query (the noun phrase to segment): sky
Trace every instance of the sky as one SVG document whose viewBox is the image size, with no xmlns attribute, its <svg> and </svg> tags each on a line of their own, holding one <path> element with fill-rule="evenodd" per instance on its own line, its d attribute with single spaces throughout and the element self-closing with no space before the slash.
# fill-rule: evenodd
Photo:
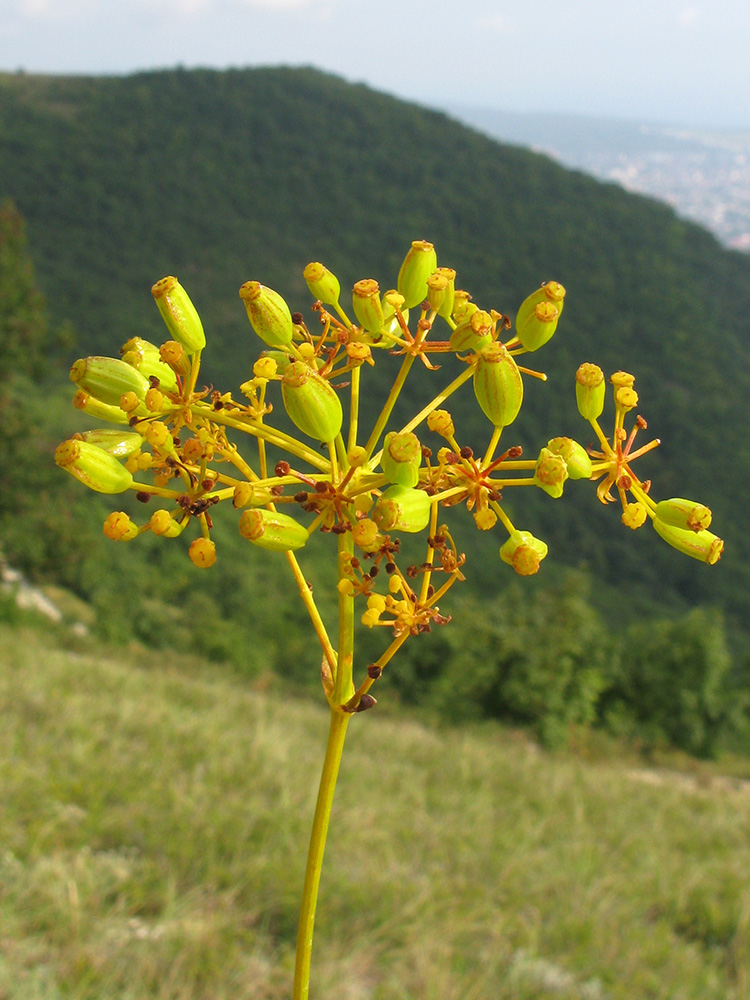
<svg viewBox="0 0 750 1000">
<path fill-rule="evenodd" d="M 0 0 L 0 70 L 63 74 L 121 74 L 180 65 L 223 68 L 268 65 L 311 65 L 409 100 L 437 108 L 481 107 L 513 112 L 546 112 L 718 128 L 750 129 L 750 3 L 743 0 L 568 0 L 567 4 L 541 0 L 191 0 Z"/>
</svg>

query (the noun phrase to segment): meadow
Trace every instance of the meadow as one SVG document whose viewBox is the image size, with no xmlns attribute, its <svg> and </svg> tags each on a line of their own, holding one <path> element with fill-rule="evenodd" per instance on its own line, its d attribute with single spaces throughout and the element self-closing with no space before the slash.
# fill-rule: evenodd
<svg viewBox="0 0 750 1000">
<path fill-rule="evenodd" d="M 746 782 L 717 778 L 715 765 L 703 764 L 693 775 L 648 768 L 631 757 L 542 751 L 526 736 L 495 724 L 451 729 L 390 712 L 384 699 L 377 709 L 353 720 L 336 800 L 319 906 L 311 997 L 329 1000 L 492 1000 L 647 998 L 738 1000 L 750 994 L 750 796 Z M 304 857 L 327 722 L 326 705 L 295 697 L 199 660 L 132 650 L 126 653 L 66 651 L 33 628 L 0 625 L 0 999 L 14 1000 L 283 1000 L 289 993 Z"/>
</svg>

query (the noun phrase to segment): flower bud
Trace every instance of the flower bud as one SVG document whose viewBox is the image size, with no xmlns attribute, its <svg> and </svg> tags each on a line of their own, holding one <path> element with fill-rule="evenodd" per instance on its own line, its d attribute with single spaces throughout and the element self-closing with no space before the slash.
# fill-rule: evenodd
<svg viewBox="0 0 750 1000">
<path fill-rule="evenodd" d="M 233 497 L 233 505 L 235 508 L 248 507 L 262 507 L 273 501 L 274 497 L 269 488 L 260 486 L 249 482 L 242 482 L 235 487 Z"/>
<path fill-rule="evenodd" d="M 432 501 L 428 494 L 421 490 L 398 485 L 394 485 L 384 492 L 377 502 L 372 513 L 372 518 L 382 531 L 403 531 L 413 533 L 422 531 L 429 524 Z"/>
<path fill-rule="evenodd" d="M 272 379 L 279 371 L 279 359 L 275 356 L 280 354 L 285 369 L 289 363 L 288 357 L 282 352 L 273 352 L 268 354 L 265 354 L 256 360 L 253 365 L 253 373 L 256 378 L 262 378 L 268 380 Z"/>
<path fill-rule="evenodd" d="M 166 392 L 176 391 L 177 385 L 177 379 L 175 371 L 161 359 L 159 347 L 139 337 L 134 337 L 125 343 L 121 349 L 122 360 L 136 369 L 147 379 L 154 377 L 159 380 L 159 387 Z"/>
<path fill-rule="evenodd" d="M 163 394 L 159 389 L 153 388 L 150 388 L 146 394 L 145 401 L 146 408 L 153 413 L 160 413 L 164 408 L 165 402 L 165 398 Z"/>
<path fill-rule="evenodd" d="M 382 298 L 383 319 L 382 336 L 377 340 L 370 340 L 373 346 L 384 348 L 390 348 L 393 344 L 392 336 L 403 337 L 403 331 L 398 316 L 399 311 L 404 321 L 408 325 L 409 310 L 404 307 L 404 298 L 398 291 L 391 289 L 384 294 Z"/>
<path fill-rule="evenodd" d="M 124 512 L 112 512 L 105 520 L 103 527 L 104 534 L 109 538 L 116 541 L 129 541 L 136 537 L 139 533 L 137 525 L 133 523 L 128 514 Z"/>
<path fill-rule="evenodd" d="M 184 378 L 189 374 L 191 366 L 190 360 L 182 344 L 175 340 L 170 340 L 161 345 L 159 349 L 159 354 L 161 361 L 169 367 L 176 375 Z"/>
<path fill-rule="evenodd" d="M 654 528 L 660 536 L 670 545 L 687 555 L 712 565 L 716 563 L 721 557 L 724 546 L 724 541 L 708 530 L 693 531 L 668 524 L 656 517 L 652 522 Z"/>
<path fill-rule="evenodd" d="M 656 516 L 662 523 L 694 532 L 710 528 L 712 516 L 710 509 L 693 501 L 679 498 L 674 498 L 658 502 L 656 509 Z"/>
<path fill-rule="evenodd" d="M 538 459 L 533 478 L 534 484 L 545 491 L 549 495 L 556 499 L 562 496 L 564 483 L 568 476 L 568 472 L 564 458 L 559 454 L 555 454 L 547 448 L 542 448 Z"/>
<path fill-rule="evenodd" d="M 615 400 L 618 407 L 626 412 L 634 408 L 638 402 L 638 394 L 632 387 L 622 386 L 615 389 Z"/>
<path fill-rule="evenodd" d="M 274 511 L 259 508 L 245 510 L 240 518 L 239 527 L 240 535 L 262 548 L 273 551 L 291 551 L 303 547 L 308 539 L 308 533 L 304 526 L 290 516 Z"/>
<path fill-rule="evenodd" d="M 449 411 L 442 409 L 437 409 L 428 415 L 427 420 L 428 429 L 444 437 L 449 438 L 453 436 L 455 432 L 454 424 Z"/>
<path fill-rule="evenodd" d="M 520 329 L 534 312 L 540 303 L 547 303 L 557 309 L 558 315 L 562 313 L 566 291 L 562 285 L 555 281 L 549 281 L 544 284 L 525 299 L 519 308 L 516 318 L 516 329 L 520 337 Z"/>
<path fill-rule="evenodd" d="M 557 437 L 549 441 L 547 447 L 553 454 L 561 455 L 565 461 L 569 477 L 574 480 L 590 478 L 592 469 L 590 456 L 584 447 L 572 439 L 565 437 Z"/>
<path fill-rule="evenodd" d="M 355 522 L 352 527 L 352 535 L 354 543 L 365 552 L 374 552 L 383 544 L 383 538 L 379 531 L 377 524 L 371 518 L 364 518 Z"/>
<path fill-rule="evenodd" d="M 127 425 L 129 421 L 128 417 L 120 407 L 102 402 L 80 388 L 73 397 L 73 406 L 93 417 L 112 423 Z"/>
<path fill-rule="evenodd" d="M 635 378 L 632 374 L 623 371 L 619 371 L 612 374 L 609 381 L 617 389 L 622 387 L 627 388 L 632 388 L 634 384 Z"/>
<path fill-rule="evenodd" d="M 584 419 L 596 421 L 603 411 L 606 387 L 604 380 L 604 374 L 599 366 L 589 363 L 583 363 L 576 372 L 576 399 L 579 412 Z"/>
<path fill-rule="evenodd" d="M 450 317 L 454 309 L 455 293 L 455 284 L 456 272 L 453 268 L 445 267 L 438 267 L 434 273 L 437 275 L 444 276 L 447 280 L 447 284 L 442 298 L 438 308 L 439 315 L 446 319 Z"/>
<path fill-rule="evenodd" d="M 343 411 L 341 401 L 330 383 L 302 362 L 294 362 L 287 367 L 281 383 L 284 405 L 291 420 L 303 433 L 319 441 L 328 443 L 334 439 L 340 431 L 343 421 Z"/>
<path fill-rule="evenodd" d="M 487 311 L 477 309 L 472 312 L 466 314 L 451 335 L 450 340 L 450 347 L 452 351 L 474 350 L 479 351 L 491 344 L 492 340 L 491 336 L 493 323 L 491 315 Z"/>
<path fill-rule="evenodd" d="M 256 334 L 268 345 L 273 348 L 283 347 L 291 342 L 293 337 L 293 323 L 288 305 L 280 294 L 256 281 L 247 281 L 240 287 L 239 294 L 245 304 L 249 320 Z"/>
<path fill-rule="evenodd" d="M 399 433 L 390 431 L 385 437 L 381 463 L 382 467 L 389 482 L 407 487 L 417 486 L 422 458 L 422 451 L 420 442 L 416 435 L 411 432 Z"/>
<path fill-rule="evenodd" d="M 397 283 L 398 291 L 405 297 L 405 308 L 409 309 L 420 304 L 427 297 L 427 280 L 437 267 L 437 257 L 433 244 L 423 240 L 413 242 L 400 268 Z"/>
<path fill-rule="evenodd" d="M 325 304 L 334 305 L 339 301 L 340 293 L 340 284 L 335 275 L 319 262 L 311 262 L 305 267 L 303 275 L 311 294 Z"/>
<path fill-rule="evenodd" d="M 168 276 L 153 284 L 151 292 L 172 338 L 183 346 L 189 354 L 194 354 L 202 350 L 206 344 L 206 338 L 200 318 L 186 291 L 174 276 Z"/>
<path fill-rule="evenodd" d="M 541 562 L 546 556 L 548 552 L 548 546 L 542 541 L 534 537 L 530 532 L 515 530 L 500 548 L 499 553 L 502 560 L 513 567 L 519 575 L 528 576 L 537 573 Z"/>
<path fill-rule="evenodd" d="M 118 459 L 126 458 L 138 451 L 143 443 L 143 438 L 138 433 L 112 429 L 96 429 L 74 435 L 74 440 L 83 440 L 102 449 Z"/>
<path fill-rule="evenodd" d="M 519 413 L 523 398 L 523 384 L 519 370 L 514 360 L 502 344 L 496 341 L 480 352 L 474 371 L 473 382 L 475 395 L 482 410 L 495 427 L 504 427 L 513 422 Z"/>
<path fill-rule="evenodd" d="M 182 511 L 178 512 L 177 517 L 174 517 L 167 509 L 161 509 L 154 512 L 150 519 L 149 524 L 150 529 L 155 535 L 166 538 L 171 538 L 179 536 L 189 522 L 190 518 L 184 515 Z M 182 517 L 182 521 L 177 519 Z"/>
<path fill-rule="evenodd" d="M 106 494 L 116 494 L 126 491 L 133 483 L 132 475 L 115 457 L 100 447 L 82 440 L 70 439 L 59 444 L 54 455 L 56 464 L 70 473 L 91 489 Z"/>
<path fill-rule="evenodd" d="M 643 525 L 647 518 L 647 511 L 644 505 L 638 501 L 634 503 L 628 503 L 624 508 L 621 520 L 625 526 L 635 530 Z"/>
<path fill-rule="evenodd" d="M 203 537 L 199 537 L 192 542 L 189 548 L 189 557 L 196 567 L 201 568 L 210 568 L 216 561 L 216 550 L 215 543 L 211 540 Z"/>
<path fill-rule="evenodd" d="M 452 316 L 457 325 L 461 323 L 472 313 L 476 311 L 478 307 L 472 302 L 470 293 L 464 290 L 455 290 Z"/>
<path fill-rule="evenodd" d="M 516 322 L 516 331 L 523 347 L 530 352 L 535 351 L 548 342 L 556 330 L 560 314 L 559 310 L 550 300 L 544 300 L 537 303 L 534 309 L 527 314 L 521 322 Z"/>
<path fill-rule="evenodd" d="M 437 269 L 427 278 L 427 300 L 432 311 L 438 312 L 442 305 L 449 285 L 449 281 L 447 276 Z"/>
<path fill-rule="evenodd" d="M 76 361 L 70 369 L 70 379 L 80 388 L 103 403 L 119 407 L 121 397 L 128 392 L 133 392 L 139 401 L 143 402 L 146 393 L 150 387 L 149 381 L 134 368 L 119 359 L 107 357 L 87 357 Z"/>
<path fill-rule="evenodd" d="M 378 333 L 382 329 L 384 321 L 383 309 L 381 303 L 378 282 L 372 279 L 362 279 L 353 285 L 353 310 L 358 321 L 363 328 L 372 333 Z"/>
</svg>

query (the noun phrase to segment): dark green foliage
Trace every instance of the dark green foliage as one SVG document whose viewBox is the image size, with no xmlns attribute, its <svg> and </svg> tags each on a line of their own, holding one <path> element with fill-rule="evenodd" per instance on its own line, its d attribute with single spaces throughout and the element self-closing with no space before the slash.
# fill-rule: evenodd
<svg viewBox="0 0 750 1000">
<path fill-rule="evenodd" d="M 709 504 L 728 547 L 721 565 L 711 570 L 688 562 L 654 538 L 620 528 L 616 510 L 601 508 L 588 484 L 568 484 L 562 503 L 524 492 L 525 524 L 548 542 L 555 558 L 571 566 L 585 565 L 597 580 L 596 595 L 627 580 L 633 611 L 654 603 L 679 611 L 709 600 L 725 607 L 733 630 L 750 617 L 750 544 L 744 527 L 744 485 L 750 474 L 750 454 L 736 415 L 750 391 L 746 316 L 750 314 L 750 260 L 721 248 L 708 233 L 677 218 L 667 207 L 566 170 L 523 150 L 502 146 L 442 116 L 309 69 L 152 72 L 124 78 L 58 78 L 0 75 L 0 177 L 27 217 L 41 284 L 59 318 L 72 318 L 81 331 L 82 352 L 112 353 L 133 333 L 163 339 L 163 326 L 147 292 L 154 280 L 170 272 L 181 278 L 203 316 L 209 339 L 204 377 L 232 389 L 247 373 L 256 348 L 236 290 L 245 279 L 258 277 L 282 292 L 295 309 L 310 302 L 300 272 L 309 259 L 321 259 L 340 276 L 344 290 L 365 274 L 390 285 L 410 240 L 424 236 L 436 242 L 440 262 L 454 266 L 481 306 L 510 312 L 544 279 L 556 276 L 569 290 L 561 328 L 537 361 L 551 376 L 546 386 L 529 380 L 522 419 L 506 434 L 531 456 L 554 434 L 591 438 L 573 405 L 572 374 L 581 361 L 596 361 L 608 372 L 624 366 L 636 374 L 643 414 L 664 445 L 640 465 L 660 496 L 688 495 Z M 452 406 L 462 442 L 483 448 L 488 431 L 468 389 Z M 484 537 L 466 529 L 462 543 L 482 585 L 497 579 L 496 559 L 477 565 Z M 386 389 L 377 372 L 365 402 L 373 407 Z M 432 389 L 425 384 L 405 390 L 410 404 L 419 404 Z M 430 385 L 445 385 L 452 372 L 448 360 Z M 716 469 L 730 472 L 716 489 Z"/>
<path fill-rule="evenodd" d="M 682 656 L 668 671 L 645 637 L 634 676 L 658 674 L 679 689 L 685 672 L 684 725 L 668 730 L 667 695 L 644 710 L 625 657 L 617 658 L 617 635 L 639 613 L 666 616 L 704 602 L 722 606 L 738 648 L 750 613 L 750 546 L 744 495 L 750 460 L 741 419 L 750 387 L 747 318 L 750 313 L 750 262 L 660 205 L 567 171 L 522 150 L 503 147 L 444 117 L 311 70 L 173 71 L 103 79 L 0 76 L 0 179 L 27 219 L 39 283 L 52 307 L 53 327 L 70 318 L 81 331 L 81 353 L 113 353 L 134 333 L 161 342 L 165 331 L 148 291 L 154 279 L 177 273 L 201 312 L 208 334 L 205 379 L 235 390 L 258 351 L 236 291 L 244 280 L 258 277 L 283 293 L 294 310 L 311 301 L 300 274 L 307 261 L 320 258 L 340 276 L 344 290 L 366 274 L 390 285 L 411 239 L 430 238 L 482 307 L 511 312 L 542 279 L 557 277 L 569 290 L 560 331 L 537 359 L 550 376 L 546 385 L 527 379 L 524 413 L 503 437 L 533 456 L 549 437 L 562 432 L 589 444 L 590 433 L 575 411 L 572 378 L 580 361 L 634 371 L 649 427 L 665 444 L 642 464 L 659 497 L 687 495 L 710 505 L 728 550 L 719 566 L 706 568 L 668 549 L 648 528 L 632 533 L 620 525 L 618 509 L 599 505 L 589 483 L 569 483 L 560 502 L 530 490 L 505 500 L 518 525 L 549 541 L 552 559 L 585 569 L 595 583 L 591 591 L 529 588 L 527 581 L 496 598 L 509 576 L 493 544 L 464 517 L 450 524 L 468 558 L 463 599 L 453 591 L 443 603 L 455 622 L 407 645 L 392 674 L 404 700 L 436 704 L 453 716 L 490 716 L 528 723 L 552 743 L 572 725 L 607 714 L 637 728 L 651 723 L 670 739 L 708 753 L 727 727 L 724 626 L 709 616 L 712 647 L 667 622 L 654 626 L 654 635 L 671 635 Z M 217 517 L 218 566 L 211 574 L 194 569 L 182 543 L 146 538 L 130 545 L 106 542 L 99 527 L 111 505 L 85 493 L 51 463 L 54 443 L 79 425 L 39 381 L 40 365 L 53 349 L 17 211 L 7 203 L 0 214 L 0 375 L 20 373 L 4 391 L 1 445 L 5 480 L 0 510 L 3 549 L 23 569 L 64 583 L 96 606 L 102 635 L 198 652 L 257 674 L 268 669 L 316 688 L 320 658 L 283 559 L 264 559 L 237 541 L 235 521 Z M 469 388 L 451 404 L 461 442 L 483 450 L 488 433 Z M 410 414 L 455 374 L 448 357 L 438 375 L 406 384 Z M 384 358 L 364 398 L 374 409 L 398 361 Z M 317 581 L 318 554 L 304 550 L 305 572 Z M 638 625 L 628 639 L 634 650 L 651 625 Z M 369 634 L 362 655 L 375 657 L 381 648 Z"/>
<path fill-rule="evenodd" d="M 607 687 L 612 664 L 617 652 L 616 640 L 609 635 L 601 619 L 586 600 L 586 582 L 571 573 L 558 587 L 531 590 L 515 583 L 487 602 L 463 601 L 457 610 L 457 622 L 442 633 L 440 653 L 420 651 L 414 646 L 411 667 L 400 665 L 393 683 L 409 699 L 429 704 L 453 721 L 482 718 L 493 718 L 531 726 L 544 743 L 552 746 L 565 740 L 570 725 L 594 723 L 600 693 Z"/>
<path fill-rule="evenodd" d="M 710 755 L 716 752 L 727 733 L 742 726 L 741 710 L 748 697 L 730 687 L 731 658 L 727 646 L 723 619 L 719 612 L 699 608 L 677 621 L 651 621 L 634 623 L 625 633 L 619 666 L 612 671 L 611 686 L 601 707 L 602 713 L 612 726 L 635 724 L 635 732 L 650 741 L 664 740 L 692 754 Z"/>
</svg>

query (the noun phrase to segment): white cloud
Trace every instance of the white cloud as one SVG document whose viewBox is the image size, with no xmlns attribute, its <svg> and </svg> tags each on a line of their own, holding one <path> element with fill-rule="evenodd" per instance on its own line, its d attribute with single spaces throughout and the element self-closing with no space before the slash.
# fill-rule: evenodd
<svg viewBox="0 0 750 1000">
<path fill-rule="evenodd" d="M 701 17 L 701 10 L 696 6 L 691 6 L 680 9 L 678 16 L 678 21 L 681 26 L 685 28 L 690 28 L 697 24 Z"/>
<path fill-rule="evenodd" d="M 501 14 L 492 14 L 477 19 L 477 27 L 498 33 L 498 34 L 507 35 L 513 34 L 515 30 L 515 26 L 513 22 Z"/>
</svg>

